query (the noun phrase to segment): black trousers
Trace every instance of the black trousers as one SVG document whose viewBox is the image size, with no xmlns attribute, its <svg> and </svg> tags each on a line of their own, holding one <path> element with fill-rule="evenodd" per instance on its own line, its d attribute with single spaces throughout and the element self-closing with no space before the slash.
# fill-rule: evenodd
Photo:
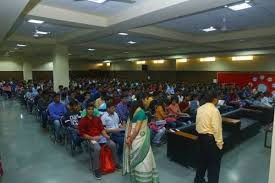
<svg viewBox="0 0 275 183">
<path fill-rule="evenodd" d="M 221 162 L 222 152 L 217 146 L 213 135 L 204 134 L 200 134 L 199 137 L 199 142 L 200 150 L 198 160 L 198 165 L 196 173 L 195 182 L 196 183 L 203 183 L 205 180 L 205 176 L 207 170 L 208 182 L 209 183 L 217 183 L 219 182 L 219 178 L 220 168 Z"/>
</svg>

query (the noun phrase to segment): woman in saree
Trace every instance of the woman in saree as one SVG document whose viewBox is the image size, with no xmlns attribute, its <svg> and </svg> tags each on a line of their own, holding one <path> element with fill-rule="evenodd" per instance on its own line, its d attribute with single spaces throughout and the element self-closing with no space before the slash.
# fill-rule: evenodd
<svg viewBox="0 0 275 183">
<path fill-rule="evenodd" d="M 127 123 L 127 126 L 125 136 L 125 141 L 124 145 L 123 168 L 123 175 L 130 174 L 131 183 L 159 183 L 159 176 L 156 167 L 154 156 L 151 148 L 150 141 L 150 131 L 148 127 L 148 119 L 144 111 L 143 106 L 143 100 L 137 100 L 133 106 L 131 111 L 130 118 Z"/>
</svg>

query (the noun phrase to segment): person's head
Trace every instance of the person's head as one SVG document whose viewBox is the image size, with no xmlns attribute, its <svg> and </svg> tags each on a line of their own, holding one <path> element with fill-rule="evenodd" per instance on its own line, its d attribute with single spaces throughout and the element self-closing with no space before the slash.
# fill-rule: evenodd
<svg viewBox="0 0 275 183">
<path fill-rule="evenodd" d="M 125 94 L 123 97 L 122 95 L 121 101 L 123 104 L 127 104 L 128 102 L 128 98 Z"/>
<path fill-rule="evenodd" d="M 173 105 L 177 104 L 177 100 L 178 102 L 177 98 L 173 97 L 171 101 L 171 102 Z"/>
<path fill-rule="evenodd" d="M 78 106 L 78 102 L 74 100 L 73 100 L 69 103 L 69 107 L 70 111 L 75 112 L 77 112 L 79 108 Z"/>
<path fill-rule="evenodd" d="M 60 93 L 63 89 L 63 85 L 59 85 L 59 88 L 58 86 Z"/>
<path fill-rule="evenodd" d="M 90 103 L 89 103 L 86 109 L 87 111 L 87 115 L 88 117 L 92 117 L 94 112 L 94 104 Z"/>
<path fill-rule="evenodd" d="M 89 92 L 85 92 L 84 94 L 85 100 L 91 99 L 90 98 L 90 93 Z"/>
<path fill-rule="evenodd" d="M 108 103 L 107 106 L 107 112 L 110 114 L 114 114 L 115 110 L 115 107 L 113 103 Z"/>
<path fill-rule="evenodd" d="M 55 93 L 53 96 L 53 100 L 55 103 L 59 103 L 60 101 L 60 94 L 59 93 Z"/>
<path fill-rule="evenodd" d="M 130 119 L 132 119 L 136 110 L 140 107 L 140 108 L 144 109 L 144 103 L 145 99 L 144 96 L 140 95 L 138 97 L 137 95 L 137 100 L 133 102 L 130 110 Z"/>
<path fill-rule="evenodd" d="M 216 106 L 218 103 L 218 95 L 216 93 L 212 92 L 210 93 L 206 96 L 206 102 L 211 103 L 212 103 Z"/>
</svg>

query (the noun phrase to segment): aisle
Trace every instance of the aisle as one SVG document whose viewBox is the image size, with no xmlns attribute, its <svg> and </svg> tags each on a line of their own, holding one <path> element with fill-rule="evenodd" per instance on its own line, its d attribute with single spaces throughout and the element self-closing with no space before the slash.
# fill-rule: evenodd
<svg viewBox="0 0 275 183">
<path fill-rule="evenodd" d="M 69 153 L 67 153 L 64 147 L 57 144 L 53 144 L 49 139 L 48 133 L 41 129 L 38 122 L 33 115 L 28 114 L 18 102 L 13 100 L 5 101 L 0 96 L 0 150 L 5 168 L 5 175 L 2 181 L 4 183 L 73 183 L 77 182 L 82 183 L 86 183 L 97 182 L 89 171 L 88 156 L 84 153 L 83 155 L 75 157 L 71 157 Z M 102 181 L 98 182 L 108 183 L 115 182 L 111 180 L 116 180 L 116 182 L 127 182 L 126 178 L 121 176 L 119 173 L 115 173 L 115 174 L 104 176 Z"/>
<path fill-rule="evenodd" d="M 2 156 L 5 167 L 5 175 L 1 183 L 94 183 L 99 182 L 106 183 L 129 183 L 128 177 L 122 177 L 120 171 L 103 177 L 102 181 L 96 181 L 88 168 L 88 157 L 85 153 L 76 157 L 71 157 L 64 147 L 53 143 L 49 139 L 48 133 L 42 130 L 35 117 L 27 113 L 25 109 L 16 101 L 12 100 L 7 101 L 0 97 L 0 152 Z M 267 183 L 268 177 L 269 162 L 270 156 L 270 150 L 263 147 L 264 134 L 262 133 L 246 141 L 228 153 L 223 157 L 220 183 Z M 161 183 L 193 183 L 194 173 L 193 169 L 183 167 L 176 163 L 169 161 L 166 157 L 166 147 L 164 147 L 154 149 L 157 166 L 160 173 L 160 177 Z"/>
</svg>

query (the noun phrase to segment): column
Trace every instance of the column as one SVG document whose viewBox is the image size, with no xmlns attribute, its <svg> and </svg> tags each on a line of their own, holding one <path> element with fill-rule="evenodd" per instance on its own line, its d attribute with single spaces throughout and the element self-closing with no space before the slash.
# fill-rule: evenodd
<svg viewBox="0 0 275 183">
<path fill-rule="evenodd" d="M 32 74 L 32 64 L 30 62 L 26 61 L 24 61 L 23 64 L 23 77 L 25 81 L 32 80 L 33 79 Z"/>
<path fill-rule="evenodd" d="M 54 52 L 53 69 L 53 75 L 54 91 L 58 92 L 58 87 L 59 85 L 63 85 L 64 87 L 68 87 L 69 85 L 69 62 L 68 51 L 68 47 L 64 45 L 56 45 L 55 54 Z"/>
<path fill-rule="evenodd" d="M 275 131 L 274 133 L 275 127 L 275 117 L 274 115 L 273 127 L 273 131 L 272 144 L 271 157 L 270 164 L 269 179 L 269 183 L 274 183 L 275 181 L 275 173 L 274 175 L 275 169 Z"/>
</svg>

